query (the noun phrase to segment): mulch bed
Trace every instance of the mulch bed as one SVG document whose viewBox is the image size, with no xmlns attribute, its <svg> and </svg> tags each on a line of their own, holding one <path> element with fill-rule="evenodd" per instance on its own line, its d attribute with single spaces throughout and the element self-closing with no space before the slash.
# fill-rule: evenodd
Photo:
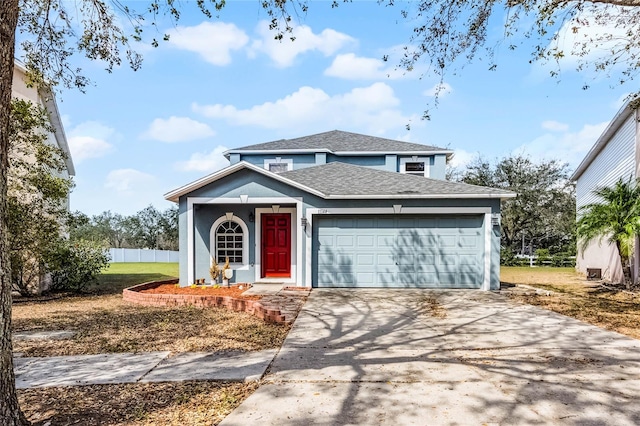
<svg viewBox="0 0 640 426">
<path fill-rule="evenodd" d="M 213 286 L 181 287 L 171 284 L 161 284 L 151 288 L 139 290 L 140 293 L 163 294 L 199 295 L 200 296 L 208 295 L 215 296 L 226 296 L 240 299 L 251 300 L 260 300 L 263 296 L 253 295 L 242 295 L 251 286 L 247 285 L 236 285 L 229 287 L 220 287 L 216 288 Z"/>
</svg>

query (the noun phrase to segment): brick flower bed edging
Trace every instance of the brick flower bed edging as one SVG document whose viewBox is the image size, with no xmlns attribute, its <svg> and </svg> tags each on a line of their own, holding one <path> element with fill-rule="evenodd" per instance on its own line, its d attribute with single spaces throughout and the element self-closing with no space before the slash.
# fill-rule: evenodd
<svg viewBox="0 0 640 426">
<path fill-rule="evenodd" d="M 210 307 L 220 307 L 239 312 L 245 312 L 264 320 L 265 321 L 275 323 L 287 323 L 286 319 L 279 309 L 268 308 L 262 305 L 259 300 L 250 300 L 234 298 L 229 296 L 203 295 L 165 294 L 143 293 L 139 291 L 149 289 L 164 284 L 178 284 L 178 279 L 171 280 L 157 281 L 149 282 L 130 287 L 123 290 L 123 300 L 129 302 L 147 306 L 163 306 L 167 307 L 190 306 L 203 308 Z"/>
</svg>

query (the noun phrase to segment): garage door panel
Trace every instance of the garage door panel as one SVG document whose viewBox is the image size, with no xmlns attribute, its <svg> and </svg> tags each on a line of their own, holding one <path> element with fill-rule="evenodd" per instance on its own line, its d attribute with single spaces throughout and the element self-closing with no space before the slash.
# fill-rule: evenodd
<svg viewBox="0 0 640 426">
<path fill-rule="evenodd" d="M 434 270 L 429 273 L 423 272 L 422 272 L 415 274 L 415 280 L 416 284 L 420 286 L 436 284 L 437 280 L 437 275 L 435 270 Z"/>
<path fill-rule="evenodd" d="M 424 249 L 433 248 L 435 248 L 438 244 L 438 240 L 437 236 L 431 235 L 424 236 L 424 235 L 419 234 L 416 242 L 417 242 L 418 246 Z"/>
<path fill-rule="evenodd" d="M 375 236 L 371 235 L 357 235 L 356 240 L 358 248 L 362 249 L 367 248 L 375 248 Z"/>
<path fill-rule="evenodd" d="M 428 254 L 420 253 L 417 260 L 419 265 L 423 267 L 430 266 L 435 266 L 436 262 L 436 255 L 434 254 Z"/>
<path fill-rule="evenodd" d="M 334 282 L 334 274 L 332 273 L 319 272 L 318 275 L 318 282 L 322 283 L 324 287 L 333 284 Z"/>
<path fill-rule="evenodd" d="M 457 280 L 457 274 L 454 272 L 448 272 L 438 271 L 436 274 L 438 283 L 443 286 L 454 286 Z"/>
<path fill-rule="evenodd" d="M 456 246 L 456 236 L 450 235 L 442 235 L 438 237 L 438 245 L 440 249 L 445 248 L 452 248 Z"/>
<path fill-rule="evenodd" d="M 390 273 L 380 273 L 380 272 L 376 274 L 377 281 L 375 286 L 393 287 L 398 283 L 397 274 L 389 272 Z"/>
<path fill-rule="evenodd" d="M 395 245 L 396 239 L 395 235 L 378 235 L 376 238 L 376 247 L 380 248 L 385 247 L 394 247 Z"/>
<path fill-rule="evenodd" d="M 336 283 L 338 284 L 351 286 L 355 285 L 355 275 L 352 273 L 337 273 L 336 276 Z"/>
<path fill-rule="evenodd" d="M 479 236 L 464 235 L 459 237 L 458 244 L 459 247 L 464 248 L 474 249 L 479 247 L 479 240 L 480 240 Z"/>
<path fill-rule="evenodd" d="M 339 253 L 336 256 L 337 261 L 335 263 L 339 266 L 350 266 L 354 264 L 355 254 L 351 254 Z"/>
<path fill-rule="evenodd" d="M 468 255 L 464 255 L 463 254 L 459 255 L 459 264 L 462 266 L 468 265 L 472 265 L 475 267 L 479 262 L 478 256 L 473 254 Z"/>
<path fill-rule="evenodd" d="M 375 264 L 375 254 L 373 253 L 368 253 L 366 254 L 357 254 L 356 257 L 356 266 L 366 266 L 373 267 Z"/>
<path fill-rule="evenodd" d="M 380 254 L 376 253 L 375 256 L 377 265 L 386 266 L 394 266 L 395 268 L 395 261 L 392 254 L 386 253 Z"/>
<path fill-rule="evenodd" d="M 314 221 L 314 273 L 314 286 L 327 287 L 377 287 L 478 288 L 482 285 L 484 273 L 484 245 L 483 216 L 416 216 L 389 215 L 385 216 L 353 216 L 340 218 L 333 216 L 322 216 Z"/>
<path fill-rule="evenodd" d="M 357 283 L 364 286 L 373 286 L 375 283 L 375 274 L 372 272 L 363 272 L 361 273 L 357 273 L 356 275 Z"/>
<path fill-rule="evenodd" d="M 354 248 L 355 246 L 355 236 L 351 235 L 341 235 L 336 237 L 336 243 L 337 247 L 341 247 Z"/>
<path fill-rule="evenodd" d="M 439 263 L 437 263 L 441 266 L 455 266 L 457 263 L 456 255 L 441 255 L 439 259 Z"/>
</svg>

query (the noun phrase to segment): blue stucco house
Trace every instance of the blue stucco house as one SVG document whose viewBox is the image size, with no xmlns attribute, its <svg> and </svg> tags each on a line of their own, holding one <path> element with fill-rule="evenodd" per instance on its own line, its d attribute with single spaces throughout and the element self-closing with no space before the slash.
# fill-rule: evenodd
<svg viewBox="0 0 640 426">
<path fill-rule="evenodd" d="M 340 131 L 331 131 L 314 135 L 247 146 L 229 150 L 225 154 L 231 163 L 228 167 L 165 194 L 166 199 L 179 203 L 180 255 L 180 285 L 185 286 L 200 278 L 208 278 L 212 258 L 221 264 L 229 257 L 235 282 L 270 282 L 309 287 L 347 287 L 460 288 L 490 290 L 499 289 L 500 201 L 515 194 L 502 190 L 446 181 L 445 167 L 452 150 Z"/>
</svg>

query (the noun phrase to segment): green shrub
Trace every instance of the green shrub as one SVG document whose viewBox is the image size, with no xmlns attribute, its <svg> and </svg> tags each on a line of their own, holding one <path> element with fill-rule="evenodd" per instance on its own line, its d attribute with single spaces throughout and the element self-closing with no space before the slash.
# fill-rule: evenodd
<svg viewBox="0 0 640 426">
<path fill-rule="evenodd" d="M 500 264 L 504 266 L 515 266 L 516 264 L 516 260 L 515 256 L 513 252 L 510 248 L 501 247 L 500 252 Z"/>
<path fill-rule="evenodd" d="M 551 257 L 550 252 L 548 249 L 536 249 L 535 251 L 536 261 L 536 265 L 541 266 L 549 266 L 549 262 L 551 261 Z"/>
<path fill-rule="evenodd" d="M 52 277 L 51 291 L 66 291 L 81 292 L 89 285 L 97 282 L 97 278 L 103 268 L 107 267 L 110 259 L 109 255 L 100 244 L 90 241 L 83 240 L 71 242 L 64 239 L 58 246 L 49 256 L 47 265 Z"/>
</svg>

